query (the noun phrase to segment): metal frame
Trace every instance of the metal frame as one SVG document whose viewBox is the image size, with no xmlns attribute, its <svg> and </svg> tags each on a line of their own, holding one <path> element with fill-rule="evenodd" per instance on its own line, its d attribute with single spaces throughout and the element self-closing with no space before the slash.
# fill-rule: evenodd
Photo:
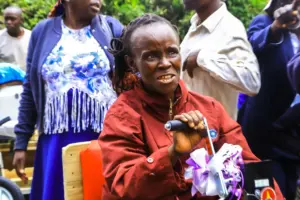
<svg viewBox="0 0 300 200">
<path fill-rule="evenodd" d="M 0 176 L 3 176 L 2 169 L 4 169 L 4 164 L 2 154 L 2 152 L 0 152 Z"/>
</svg>

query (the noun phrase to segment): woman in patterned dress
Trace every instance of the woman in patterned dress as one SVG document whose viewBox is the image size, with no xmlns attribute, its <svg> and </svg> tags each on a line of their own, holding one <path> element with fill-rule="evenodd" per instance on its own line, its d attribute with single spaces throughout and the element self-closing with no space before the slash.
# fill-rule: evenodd
<svg viewBox="0 0 300 200">
<path fill-rule="evenodd" d="M 119 37 L 122 31 L 122 25 L 115 19 L 111 17 L 98 15 L 102 3 L 98 0 L 65 0 L 58 2 L 49 19 L 42 21 L 34 28 L 31 39 L 27 61 L 27 71 L 19 111 L 19 122 L 15 128 L 16 135 L 14 165 L 19 176 L 25 180 L 24 168 L 27 145 L 36 125 L 40 134 L 37 146 L 31 194 L 30 200 L 60 200 L 64 199 L 62 164 L 62 148 L 71 143 L 87 141 L 97 139 L 102 130 L 103 120 L 108 109 L 116 98 L 110 79 L 114 65 L 113 58 L 107 51 L 111 37 Z"/>
</svg>

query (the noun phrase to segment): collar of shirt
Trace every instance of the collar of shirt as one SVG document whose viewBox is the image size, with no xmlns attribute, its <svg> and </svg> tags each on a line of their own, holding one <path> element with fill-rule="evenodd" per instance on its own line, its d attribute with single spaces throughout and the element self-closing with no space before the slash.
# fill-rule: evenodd
<svg viewBox="0 0 300 200">
<path fill-rule="evenodd" d="M 225 3 L 222 3 L 221 7 L 208 17 L 205 21 L 201 23 L 201 20 L 197 14 L 193 15 L 192 19 L 191 17 L 191 22 L 192 30 L 196 30 L 198 28 L 202 26 L 206 28 L 210 33 L 215 29 L 221 20 L 226 14 L 228 12 L 227 7 Z"/>
<path fill-rule="evenodd" d="M 27 31 L 25 28 L 21 27 L 21 28 L 23 32 L 24 33 L 20 36 L 16 37 L 11 36 L 8 32 L 6 28 L 0 31 L 0 35 L 5 34 L 5 36 L 10 38 L 11 39 L 16 40 L 20 40 L 25 37 L 26 33 L 27 35 L 26 31 Z"/>
<path fill-rule="evenodd" d="M 176 100 L 173 103 L 173 105 L 170 104 L 170 100 L 169 99 L 164 97 L 164 96 L 154 94 L 146 92 L 141 83 L 134 88 L 134 90 L 138 100 L 141 101 L 143 106 L 148 108 L 151 112 L 155 113 L 156 120 L 157 119 L 161 121 L 165 121 L 170 120 L 170 106 L 172 106 L 172 114 L 175 115 L 180 113 L 184 109 L 185 105 L 188 100 L 188 90 L 185 85 L 185 83 L 181 80 L 180 79 L 179 86 L 175 92 L 175 96 Z"/>
</svg>

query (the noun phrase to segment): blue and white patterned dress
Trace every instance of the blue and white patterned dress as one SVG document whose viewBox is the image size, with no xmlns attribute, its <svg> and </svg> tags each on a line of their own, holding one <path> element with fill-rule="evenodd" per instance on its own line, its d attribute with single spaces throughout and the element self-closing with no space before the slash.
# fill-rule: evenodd
<svg viewBox="0 0 300 200">
<path fill-rule="evenodd" d="M 64 200 L 62 164 L 62 148 L 71 143 L 87 141 L 97 139 L 102 128 L 104 117 L 108 109 L 116 98 L 116 94 L 113 89 L 109 76 L 110 68 L 109 61 L 105 53 L 99 44 L 92 35 L 90 25 L 79 30 L 71 30 L 62 23 L 62 37 L 56 46 L 49 55 L 43 65 L 42 74 L 44 80 L 46 93 L 46 100 L 44 122 L 44 133 L 39 138 L 36 155 L 31 195 L 31 200 Z"/>
</svg>

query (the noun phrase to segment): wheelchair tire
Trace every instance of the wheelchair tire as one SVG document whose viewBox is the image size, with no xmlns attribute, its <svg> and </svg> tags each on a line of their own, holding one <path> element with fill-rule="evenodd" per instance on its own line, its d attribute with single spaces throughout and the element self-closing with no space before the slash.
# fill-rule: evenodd
<svg viewBox="0 0 300 200">
<path fill-rule="evenodd" d="M 8 179 L 4 178 L 5 177 L 0 177 L 0 199 L 11 200 L 24 200 L 24 197 L 19 187 L 14 183 Z"/>
</svg>

